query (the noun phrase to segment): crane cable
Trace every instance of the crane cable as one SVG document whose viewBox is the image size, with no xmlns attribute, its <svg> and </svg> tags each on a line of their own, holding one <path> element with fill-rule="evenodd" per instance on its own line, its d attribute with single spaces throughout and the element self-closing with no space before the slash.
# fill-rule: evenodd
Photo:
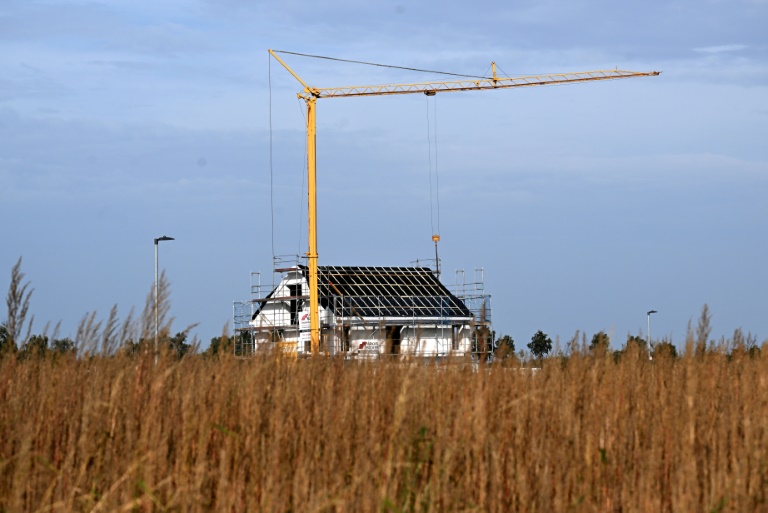
<svg viewBox="0 0 768 513">
<path fill-rule="evenodd" d="M 437 124 L 436 101 L 436 96 L 434 97 L 433 114 L 433 121 L 430 120 L 429 111 L 429 96 L 427 96 L 426 110 L 427 120 L 428 155 L 429 165 L 429 175 L 430 187 L 429 191 L 430 197 L 430 218 L 432 235 L 440 235 L 440 213 L 439 190 L 438 158 L 437 143 Z M 432 123 L 434 123 L 434 153 L 435 187 L 433 194 L 432 165 Z M 435 231 L 435 224 L 434 220 L 435 214 L 436 209 L 437 227 L 437 231 Z M 435 200 L 437 208 L 435 209 L 433 203 L 433 197 Z"/>
<path fill-rule="evenodd" d="M 268 53 L 268 71 L 269 93 L 269 160 L 270 182 L 270 206 L 271 228 L 271 239 L 272 261 L 274 264 L 275 256 L 274 227 L 274 220 L 273 167 L 273 138 L 272 115 L 272 93 L 271 70 L 271 58 Z M 275 286 L 274 279 L 274 273 L 272 272 L 273 290 Z"/>
<path fill-rule="evenodd" d="M 434 197 L 436 201 L 437 225 L 437 229 L 435 232 L 434 217 L 435 209 L 433 205 L 432 178 L 432 147 L 431 124 L 429 114 L 429 96 L 427 96 L 427 132 L 429 156 L 430 201 L 430 217 L 432 232 L 432 239 L 435 245 L 435 270 L 438 280 L 441 274 L 440 265 L 440 261 L 438 251 L 438 243 L 440 239 L 440 213 L 439 190 L 438 156 L 437 137 L 437 119 L 436 96 L 434 95 L 433 113 L 434 133 L 435 180 Z"/>
<path fill-rule="evenodd" d="M 269 99 L 269 162 L 270 184 L 270 209 L 271 231 L 271 239 L 272 261 L 274 266 L 276 257 L 275 246 L 275 220 L 274 197 L 273 140 L 272 91 L 271 68 L 271 56 L 268 55 L 268 77 Z M 299 203 L 300 212 L 298 217 L 300 221 L 298 233 L 298 255 L 301 251 L 303 230 L 301 222 L 303 211 L 303 203 L 300 199 Z M 301 174 L 302 182 L 300 198 L 303 194 L 305 189 L 305 175 L 303 171 L 306 167 L 307 154 L 305 150 L 304 154 L 304 163 Z M 306 118 L 299 102 L 299 111 L 306 124 Z M 273 281 L 272 286 L 275 287 L 275 274 L 271 273 Z M 306 140 L 305 142 L 305 149 L 306 151 Z"/>
<path fill-rule="evenodd" d="M 435 164 L 436 193 L 437 213 L 437 235 L 440 235 L 440 199 L 439 195 L 438 152 L 438 144 L 437 121 L 437 95 L 433 99 L 434 128 Z"/>
<path fill-rule="evenodd" d="M 273 50 L 273 52 L 278 53 L 313 58 L 349 63 L 394 69 L 444 75 L 463 78 L 486 79 L 490 77 L 454 73 L 441 71 L 430 70 L 392 65 L 353 60 L 337 58 L 325 56 L 307 54 L 289 51 Z"/>
</svg>

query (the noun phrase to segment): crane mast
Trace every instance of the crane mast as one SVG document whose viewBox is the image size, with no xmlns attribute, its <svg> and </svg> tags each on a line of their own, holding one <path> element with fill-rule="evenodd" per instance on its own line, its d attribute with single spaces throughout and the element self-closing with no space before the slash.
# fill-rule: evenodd
<svg viewBox="0 0 768 513">
<path fill-rule="evenodd" d="M 621 70 L 598 70 L 579 72 L 535 75 L 515 77 L 497 77 L 495 62 L 492 62 L 492 77 L 447 81 L 434 81 L 407 83 L 318 88 L 307 85 L 273 50 L 269 49 L 270 55 L 276 59 L 305 89 L 296 96 L 305 101 L 307 108 L 308 221 L 308 279 L 310 302 L 310 332 L 311 350 L 313 355 L 318 354 L 320 337 L 317 265 L 318 256 L 317 249 L 316 157 L 316 113 L 317 99 L 362 96 L 396 95 L 422 93 L 430 96 L 444 92 L 475 91 L 562 84 L 653 76 L 659 76 L 660 71 L 640 72 Z"/>
</svg>

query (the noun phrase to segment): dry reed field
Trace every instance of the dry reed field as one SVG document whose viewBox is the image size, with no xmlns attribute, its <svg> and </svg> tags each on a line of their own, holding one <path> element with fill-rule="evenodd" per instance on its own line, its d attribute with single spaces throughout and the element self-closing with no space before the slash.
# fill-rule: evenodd
<svg viewBox="0 0 768 513">
<path fill-rule="evenodd" d="M 7 355 L 0 362 L 0 511 L 543 511 L 768 511 L 768 367 L 766 357 L 713 349 L 700 355 L 689 349 L 679 359 L 627 354 L 620 360 L 578 353 L 566 358 L 549 358 L 535 375 L 517 364 L 473 366 L 464 361 L 433 364 L 380 362 L 365 364 L 325 359 L 291 361 L 266 355 L 250 358 L 187 356 L 179 360 L 167 354 L 155 364 L 152 354 L 21 359 Z"/>
<path fill-rule="evenodd" d="M 161 276 L 158 308 L 164 352 L 157 360 L 151 348 L 155 304 L 150 293 L 143 314 L 118 323 L 116 307 L 104 322 L 89 314 L 82 319 L 74 341 L 30 337 L 28 282 L 24 284 L 19 262 L 13 269 L 7 298 L 8 316 L 0 329 L 0 512 L 226 511 L 233 512 L 414 512 L 418 511 L 559 512 L 768 512 L 768 344 L 757 349 L 755 338 L 737 331 L 732 339 L 708 344 L 709 320 L 706 304 L 695 335 L 690 330 L 682 357 L 661 351 L 651 362 L 641 346 L 628 344 L 620 358 L 605 350 L 590 350 L 575 336 L 566 353 L 543 360 L 535 373 L 531 361 L 498 358 L 492 364 L 461 360 L 434 362 L 410 360 L 356 362 L 339 358 L 292 360 L 268 353 L 242 359 L 228 351 L 180 352 L 171 339 L 167 282 Z"/>
</svg>

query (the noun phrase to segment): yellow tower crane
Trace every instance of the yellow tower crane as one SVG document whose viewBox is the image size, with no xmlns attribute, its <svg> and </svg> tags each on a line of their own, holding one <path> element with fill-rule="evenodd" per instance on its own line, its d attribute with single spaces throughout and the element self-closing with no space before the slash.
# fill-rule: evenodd
<svg viewBox="0 0 768 513">
<path fill-rule="evenodd" d="M 286 53 L 269 49 L 269 52 L 305 89 L 296 95 L 306 103 L 307 111 L 308 221 L 308 281 L 310 296 L 310 330 L 311 350 L 313 355 L 317 355 L 320 339 L 317 258 L 316 159 L 316 101 L 321 98 L 392 95 L 422 93 L 432 97 L 439 92 L 473 91 L 559 84 L 653 76 L 659 76 L 659 71 L 639 72 L 614 69 L 554 74 L 548 74 L 514 77 L 497 77 L 495 61 L 491 63 L 493 77 L 447 81 L 436 81 L 409 83 L 321 88 L 312 87 L 299 77 L 275 52 Z"/>
</svg>

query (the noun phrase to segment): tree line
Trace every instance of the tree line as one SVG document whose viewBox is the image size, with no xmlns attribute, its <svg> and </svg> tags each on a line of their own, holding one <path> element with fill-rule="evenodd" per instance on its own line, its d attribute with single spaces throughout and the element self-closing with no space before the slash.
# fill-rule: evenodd
<svg viewBox="0 0 768 513">
<path fill-rule="evenodd" d="M 593 335 L 587 345 L 586 335 L 578 332 L 571 340 L 566 343 L 565 352 L 561 349 L 556 356 L 564 356 L 576 352 L 586 352 L 595 356 L 611 356 L 617 362 L 628 354 L 646 355 L 649 359 L 660 358 L 678 358 L 678 348 L 669 340 L 665 338 L 648 346 L 647 340 L 641 336 L 628 334 L 624 345 L 620 349 L 611 350 L 611 340 L 608 334 L 601 330 Z M 754 357 L 761 353 L 757 336 L 751 333 L 744 334 L 741 328 L 737 328 L 730 339 L 714 340 L 710 338 L 711 330 L 711 313 L 707 304 L 704 304 L 695 329 L 689 323 L 686 338 L 686 351 L 692 351 L 694 355 L 702 356 L 709 351 L 724 350 L 730 355 L 741 353 Z M 509 335 L 496 336 L 496 332 L 491 332 L 483 352 L 482 344 L 476 344 L 474 352 L 487 354 L 489 359 L 525 358 L 525 351 L 516 352 L 515 340 Z M 526 345 L 532 358 L 539 361 L 551 354 L 553 347 L 552 339 L 543 331 L 538 330 Z"/>
<path fill-rule="evenodd" d="M 144 310 L 139 318 L 134 318 L 132 311 L 121 324 L 117 315 L 117 306 L 113 307 L 107 320 L 97 322 L 95 312 L 88 314 L 80 321 L 75 338 L 58 336 L 58 326 L 48 336 L 48 324 L 42 333 L 32 334 L 33 317 L 29 315 L 30 300 L 33 290 L 21 271 L 21 257 L 12 269 L 10 283 L 6 299 L 7 319 L 0 324 L 0 355 L 11 353 L 21 358 L 50 355 L 55 357 L 80 353 L 110 355 L 120 353 L 132 355 L 142 351 L 154 351 L 154 314 L 158 312 L 158 349 L 179 358 L 192 353 L 213 356 L 227 352 L 234 353 L 237 346 L 245 346 L 251 342 L 250 333 L 245 332 L 229 337 L 226 326 L 221 336 L 213 337 L 205 351 L 200 352 L 200 342 L 195 336 L 190 340 L 189 335 L 195 324 L 171 335 L 169 287 L 164 275 L 159 278 L 157 306 L 153 293 L 148 294 Z M 650 359 L 663 356 L 676 358 L 678 354 L 676 346 L 666 339 L 648 346 L 647 340 L 640 336 L 628 335 L 625 343 L 620 349 L 612 350 L 610 337 L 602 330 L 592 336 L 588 345 L 585 334 L 578 333 L 566 343 L 565 352 L 559 347 L 556 356 L 562 356 L 579 351 L 601 356 L 611 356 L 617 361 L 628 353 L 646 354 Z M 733 352 L 743 352 L 755 357 L 761 352 L 756 336 L 750 333 L 744 334 L 739 327 L 730 340 L 711 341 L 711 313 L 705 303 L 694 331 L 689 323 L 685 349 L 699 355 L 704 354 L 716 344 Z M 482 361 L 518 359 L 523 360 L 526 356 L 524 351 L 516 352 L 515 340 L 509 334 L 500 336 L 484 327 L 476 332 L 472 348 L 474 355 Z M 534 360 L 540 361 L 551 354 L 553 347 L 551 338 L 539 329 L 525 346 Z"/>
</svg>

